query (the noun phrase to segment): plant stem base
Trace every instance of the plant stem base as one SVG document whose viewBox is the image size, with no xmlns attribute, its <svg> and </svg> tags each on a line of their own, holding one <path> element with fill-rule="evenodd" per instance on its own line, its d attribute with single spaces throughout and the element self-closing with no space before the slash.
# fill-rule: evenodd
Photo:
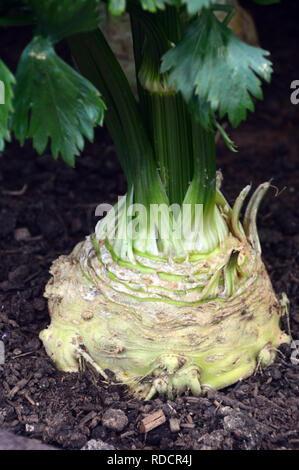
<svg viewBox="0 0 299 470">
<path fill-rule="evenodd" d="M 140 271 L 139 266 L 131 268 L 122 266 L 112 259 L 104 244 L 96 250 L 92 236 L 76 246 L 71 255 L 58 257 L 50 270 L 53 277 L 48 283 L 45 294 L 49 301 L 51 325 L 40 334 L 46 350 L 59 369 L 68 372 L 76 372 L 85 361 L 107 380 L 106 369 L 113 371 L 118 383 L 127 384 L 135 395 L 141 398 L 149 399 L 157 393 L 172 398 L 185 392 L 199 395 L 210 389 L 221 389 L 251 375 L 258 366 L 266 366 L 275 360 L 276 350 L 281 343 L 289 341 L 289 337 L 280 330 L 281 305 L 273 291 L 270 281 L 260 257 L 247 242 L 242 242 L 229 235 L 226 246 L 195 262 L 186 261 L 180 264 L 167 261 L 159 263 L 143 259 L 143 264 L 149 272 Z M 242 260 L 242 271 L 250 270 L 243 278 L 237 273 L 233 291 L 228 294 L 224 274 L 229 254 L 237 252 Z M 151 263 L 157 267 L 155 272 L 151 273 Z M 165 275 L 167 265 L 170 272 Z"/>
</svg>

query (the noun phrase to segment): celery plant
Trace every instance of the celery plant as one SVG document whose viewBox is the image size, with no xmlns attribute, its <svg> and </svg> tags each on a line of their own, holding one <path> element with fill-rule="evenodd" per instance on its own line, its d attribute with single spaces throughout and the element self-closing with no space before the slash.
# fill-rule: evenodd
<svg viewBox="0 0 299 470">
<path fill-rule="evenodd" d="M 267 51 L 244 43 L 228 28 L 234 13 L 234 1 L 202 0 L 111 0 L 102 4 L 99 0 L 18 0 L 0 2 L 0 25 L 34 23 L 35 35 L 22 54 L 15 78 L 1 61 L 0 72 L 6 91 L 6 101 L 0 122 L 0 143 L 2 147 L 12 131 L 22 144 L 29 137 L 39 154 L 44 151 L 50 138 L 53 157 L 61 156 L 71 166 L 84 146 L 84 137 L 93 140 L 93 128 L 105 121 L 113 140 L 128 183 L 128 192 L 97 225 L 94 233 L 76 247 L 69 256 L 62 256 L 54 262 L 45 295 L 49 300 L 51 324 L 40 336 L 48 353 L 61 370 L 75 371 L 86 362 L 107 379 L 105 369 L 113 370 L 118 383 L 126 383 L 137 396 L 151 398 L 156 392 L 169 397 L 189 391 L 197 396 L 209 388 L 222 388 L 253 373 L 257 365 L 266 366 L 274 360 L 277 347 L 289 339 L 279 328 L 282 307 L 273 290 L 261 258 L 261 251 L 256 225 L 257 209 L 270 183 L 261 184 L 253 193 L 241 223 L 240 216 L 243 203 L 251 188 L 244 187 L 232 208 L 223 196 L 216 173 L 215 131 L 219 130 L 229 149 L 236 149 L 220 123 L 225 118 L 235 127 L 246 118 L 247 110 L 254 111 L 254 98 L 262 98 L 261 79 L 270 80 L 272 70 Z M 138 96 L 136 101 L 125 76 L 99 26 L 104 7 L 113 15 L 121 15 L 125 10 L 129 13 L 133 40 Z M 54 44 L 66 38 L 76 65 L 74 70 L 57 56 Z M 255 0 L 263 4 L 276 2 L 272 0 Z"/>
</svg>

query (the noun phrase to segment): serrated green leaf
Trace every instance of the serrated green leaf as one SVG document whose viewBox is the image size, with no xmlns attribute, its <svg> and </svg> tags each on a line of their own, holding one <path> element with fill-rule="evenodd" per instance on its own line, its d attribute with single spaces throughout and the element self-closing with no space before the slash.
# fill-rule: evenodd
<svg viewBox="0 0 299 470">
<path fill-rule="evenodd" d="M 10 141 L 9 122 L 9 117 L 13 110 L 12 102 L 13 94 L 13 84 L 15 83 L 15 79 L 13 75 L 3 62 L 4 61 L 0 60 L 0 151 L 4 150 L 5 140 Z"/>
<path fill-rule="evenodd" d="M 93 140 L 93 129 L 98 124 L 102 124 L 105 106 L 96 88 L 57 56 L 50 42 L 38 36 L 27 46 L 22 55 L 18 67 L 16 77 L 17 82 L 14 101 L 15 113 L 13 119 L 13 129 L 17 137 L 23 145 L 26 138 L 32 138 L 34 147 L 40 154 L 44 151 L 50 138 L 51 140 L 51 152 L 56 159 L 60 153 L 65 162 L 74 167 L 75 156 L 79 155 L 84 146 L 84 137 Z"/>
<path fill-rule="evenodd" d="M 260 77 L 267 81 L 270 81 L 272 71 L 271 62 L 265 58 L 270 52 L 249 45 L 238 39 L 231 30 L 222 24 L 211 11 L 204 10 L 196 21 L 190 25 L 180 43 L 163 56 L 161 69 L 162 73 L 169 72 L 169 82 L 176 90 L 181 92 L 186 100 L 197 115 L 198 120 L 206 127 L 207 115 L 207 102 L 210 107 L 210 119 L 212 119 L 212 113 L 218 111 L 222 119 L 227 113 L 231 124 L 235 127 L 246 118 L 247 110 L 254 110 L 252 96 L 260 99 L 263 97 Z"/>
<path fill-rule="evenodd" d="M 195 116 L 196 121 L 200 122 L 202 126 L 206 129 L 210 128 L 211 129 L 213 128 L 213 124 L 215 119 L 213 111 L 209 102 L 199 99 L 199 97 L 193 94 L 188 102 L 191 113 Z"/>
<path fill-rule="evenodd" d="M 38 26 L 37 33 L 45 37 L 50 37 L 52 41 L 58 41 L 64 38 L 77 33 L 88 31 L 96 29 L 98 24 L 100 11 L 99 6 L 99 0 L 26 0 L 27 4 L 31 6 L 37 17 Z"/>
</svg>

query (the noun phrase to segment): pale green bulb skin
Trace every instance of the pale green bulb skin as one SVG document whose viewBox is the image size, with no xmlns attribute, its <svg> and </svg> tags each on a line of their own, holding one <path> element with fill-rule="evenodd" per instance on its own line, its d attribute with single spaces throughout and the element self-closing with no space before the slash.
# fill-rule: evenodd
<svg viewBox="0 0 299 470">
<path fill-rule="evenodd" d="M 280 343 L 289 342 L 289 337 L 280 330 L 281 305 L 273 291 L 270 281 L 260 257 L 246 241 L 240 241 L 230 233 L 225 242 L 218 249 L 194 262 L 186 260 L 180 263 L 153 260 L 138 256 L 138 263 L 148 268 L 156 267 L 154 273 L 122 266 L 113 260 L 104 243 L 99 244 L 90 237 L 76 247 L 71 255 L 58 258 L 50 269 L 53 276 L 47 286 L 45 295 L 48 299 L 52 324 L 39 334 L 47 352 L 59 369 L 68 372 L 77 372 L 83 359 L 107 379 L 104 369 L 114 371 L 117 381 L 128 385 L 136 396 L 149 399 L 156 393 L 172 397 L 188 391 L 195 395 L 203 394 L 207 389 L 221 389 L 251 375 L 258 366 L 268 366 L 275 358 L 275 352 Z M 233 252 L 238 254 L 237 261 L 227 278 L 227 264 Z M 233 279 L 232 283 L 228 284 L 228 279 Z"/>
</svg>

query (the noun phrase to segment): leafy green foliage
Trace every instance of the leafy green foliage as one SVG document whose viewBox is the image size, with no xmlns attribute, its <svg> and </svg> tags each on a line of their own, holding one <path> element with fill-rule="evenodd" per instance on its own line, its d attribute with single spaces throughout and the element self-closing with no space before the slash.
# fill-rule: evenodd
<svg viewBox="0 0 299 470">
<path fill-rule="evenodd" d="M 1 61 L 0 70 L 5 87 L 5 106 L 1 104 L 0 125 L 0 149 L 4 148 L 4 141 L 10 139 L 9 128 L 11 122 L 16 136 L 23 143 L 26 138 L 32 138 L 34 146 L 41 154 L 50 138 L 52 151 L 55 158 L 60 154 L 67 163 L 74 166 L 74 157 L 78 156 L 84 145 L 84 136 L 92 141 L 94 125 L 102 123 L 105 106 L 96 89 L 89 82 L 60 59 L 55 53 L 52 45 L 60 40 L 78 33 L 96 30 L 104 3 L 98 0 L 0 0 L 0 19 L 3 24 L 22 24 L 22 20 L 33 22 L 36 27 L 36 36 L 23 53 L 17 71 L 17 84 L 15 88 L 15 101 L 13 102 L 13 90 L 14 78 Z M 217 0 L 135 0 L 141 14 L 143 9 L 152 13 L 164 9 L 167 4 L 181 8 L 184 4 L 191 15 L 201 11 L 200 16 L 191 24 L 181 42 L 163 57 L 162 72 L 166 72 L 170 83 L 181 92 L 199 122 L 206 128 L 217 127 L 214 113 L 218 110 L 221 118 L 227 113 L 232 125 L 238 125 L 246 116 L 247 109 L 253 110 L 252 95 L 258 98 L 262 97 L 261 85 L 258 75 L 268 81 L 271 73 L 271 64 L 265 57 L 268 53 L 259 49 L 248 46 L 237 39 L 230 30 L 216 19 L 212 11 L 220 7 Z M 109 11 L 115 15 L 121 14 L 126 8 L 126 0 L 107 0 Z M 160 58 L 162 52 L 156 48 L 154 41 L 155 34 L 150 35 L 150 50 L 155 50 Z M 253 0 L 260 4 L 277 3 L 279 0 Z M 222 134 L 229 145 L 233 144 L 222 130 Z"/>
<path fill-rule="evenodd" d="M 99 0 L 26 0 L 27 4 L 31 6 L 37 17 L 38 30 L 38 34 L 49 37 L 54 41 L 58 41 L 63 38 L 79 32 L 89 31 L 97 28 L 99 16 Z"/>
<path fill-rule="evenodd" d="M 26 138 L 32 138 L 35 149 L 40 153 L 44 151 L 51 137 L 51 150 L 55 159 L 60 153 L 67 164 L 74 166 L 74 157 L 80 154 L 84 146 L 84 136 L 90 140 L 93 140 L 93 129 L 95 125 L 102 124 L 105 106 L 96 88 L 58 57 L 49 41 L 40 37 L 34 39 L 23 52 L 18 67 L 16 76 L 17 82 L 15 93 L 13 129 L 17 137 L 23 145 Z"/>
<path fill-rule="evenodd" d="M 138 3 L 141 5 L 142 9 L 154 13 L 160 10 L 164 10 L 166 5 L 175 6 L 181 6 L 182 3 L 186 5 L 190 14 L 194 14 L 199 11 L 203 8 L 210 8 L 213 4 L 217 4 L 219 0 L 156 0 L 138 0 Z M 125 11 L 126 7 L 126 0 L 109 0 L 108 7 L 110 12 L 115 15 L 119 15 Z"/>
<path fill-rule="evenodd" d="M 31 7 L 37 12 L 39 21 L 43 23 L 43 32 L 60 37 L 67 23 L 69 28 L 74 28 L 76 32 L 94 29 L 97 8 L 101 4 L 101 0 L 17 0 L 0 0 L 0 14 L 9 10 L 13 11 L 24 9 L 24 5 Z M 178 6 L 179 8 L 183 3 L 187 8 L 190 15 L 195 14 L 204 8 L 209 8 L 220 3 L 219 0 L 136 0 L 145 11 L 154 12 L 164 9 L 166 5 Z M 126 10 L 127 0 L 107 0 L 108 8 L 110 13 L 114 15 L 120 15 Z M 252 0 L 256 3 L 263 5 L 279 3 L 281 0 Z M 63 28 L 60 27 L 64 23 Z"/>
<path fill-rule="evenodd" d="M 126 0 L 109 0 L 108 5 L 108 9 L 111 14 L 116 15 L 120 15 L 125 11 L 126 7 Z"/>
<path fill-rule="evenodd" d="M 192 15 L 198 12 L 204 8 L 209 8 L 213 6 L 214 5 L 220 4 L 219 0 L 182 0 L 182 3 L 186 5 L 189 13 L 190 14 Z M 280 0 L 252 0 L 255 2 L 264 5 L 276 3 L 280 3 Z M 230 0 L 232 1 L 227 3 L 233 6 L 234 4 L 233 0 Z"/>
<path fill-rule="evenodd" d="M 209 8 L 215 4 L 217 4 L 220 2 L 217 0 L 182 0 L 182 3 L 186 5 L 188 10 L 189 14 L 194 14 L 204 8 Z"/>
<path fill-rule="evenodd" d="M 13 94 L 13 89 L 12 87 L 15 82 L 15 78 L 3 62 L 0 59 L 0 152 L 4 149 L 4 140 L 10 141 L 9 123 L 9 119 L 10 115 L 13 110 L 12 102 Z"/>
<path fill-rule="evenodd" d="M 221 119 L 227 114 L 232 125 L 236 126 L 247 117 L 247 109 L 254 111 L 254 105 L 251 95 L 259 99 L 263 97 L 260 77 L 269 82 L 272 70 L 270 61 L 265 58 L 270 53 L 259 48 L 248 45 L 237 38 L 232 31 L 222 24 L 210 10 L 204 10 L 199 17 L 188 28 L 183 38 L 179 44 L 164 55 L 162 59 L 162 73 L 169 72 L 169 82 L 176 90 L 181 92 L 200 122 L 206 128 L 213 118 L 213 114 L 218 110 Z"/>
<path fill-rule="evenodd" d="M 173 6 L 179 4 L 179 0 L 140 0 L 141 5 L 144 10 L 146 10 L 150 12 L 155 12 L 160 9 L 164 9 L 166 4 L 167 5 Z"/>
</svg>

